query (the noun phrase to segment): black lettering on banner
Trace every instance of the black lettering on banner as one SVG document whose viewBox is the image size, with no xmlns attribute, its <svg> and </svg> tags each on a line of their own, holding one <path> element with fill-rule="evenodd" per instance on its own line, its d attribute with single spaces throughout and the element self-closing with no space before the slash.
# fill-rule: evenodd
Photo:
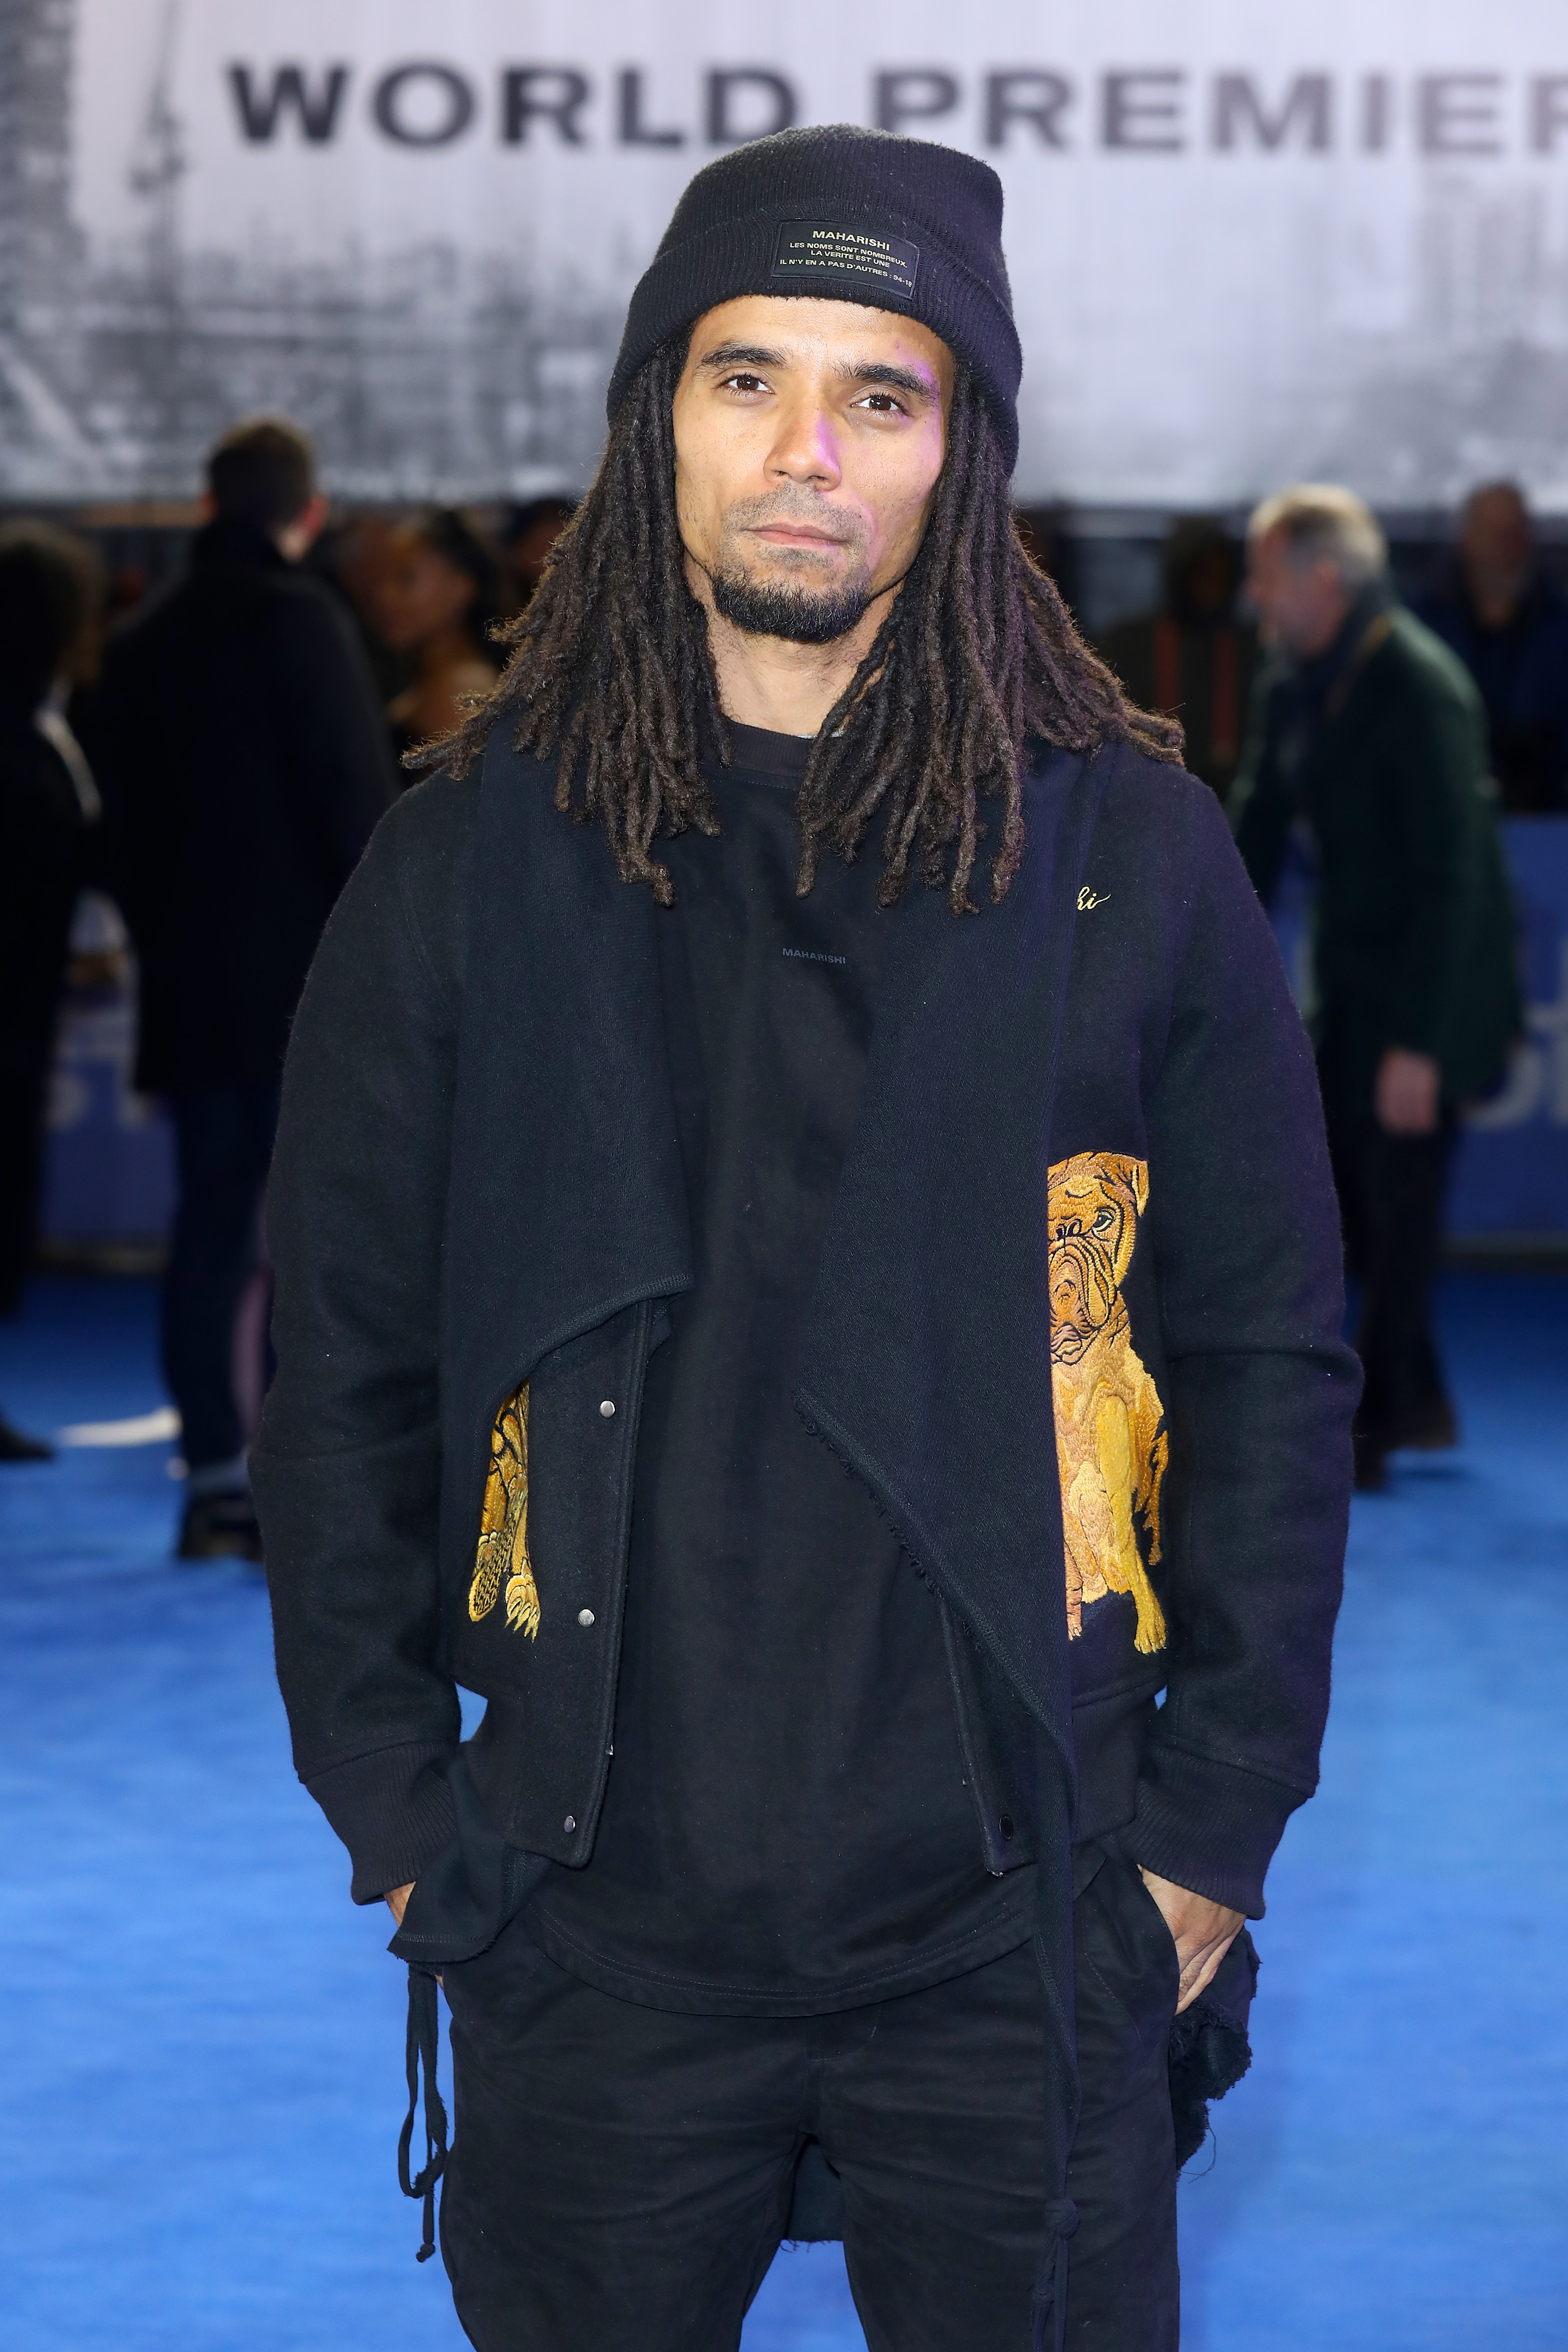
<svg viewBox="0 0 1568 2352">
<path fill-rule="evenodd" d="M 1184 149 L 1180 115 L 1181 93 L 1187 76 L 1179 68 L 1125 70 L 1105 74 L 1103 86 L 1103 141 L 1107 148 L 1137 152 L 1181 152 Z"/>
<path fill-rule="evenodd" d="M 779 228 L 771 269 L 774 278 L 798 278 L 821 270 L 838 278 L 860 278 L 908 297 L 915 292 L 920 258 L 920 247 L 909 241 L 860 226 L 803 222 L 784 222 Z"/>
<path fill-rule="evenodd" d="M 1422 76 L 1417 82 L 1417 116 L 1419 145 L 1424 153 L 1446 156 L 1493 156 L 1502 151 L 1497 134 L 1497 92 L 1502 77 L 1496 72 L 1465 72 Z"/>
<path fill-rule="evenodd" d="M 618 107 L 618 138 L 622 145 L 668 148 L 685 143 L 685 132 L 675 128 L 652 129 L 643 120 L 643 73 L 634 68 L 621 70 L 617 78 Z"/>
<path fill-rule="evenodd" d="M 253 83 L 250 68 L 235 61 L 227 67 L 227 78 L 245 138 L 251 143 L 271 143 L 285 113 L 292 112 L 307 142 L 324 145 L 332 140 L 351 70 L 346 63 L 327 68 L 321 85 L 313 91 L 303 66 L 291 63 L 276 68 L 269 89 L 259 90 Z"/>
<path fill-rule="evenodd" d="M 1043 69 L 1024 68 L 992 72 L 985 78 L 984 135 L 988 145 L 1006 146 L 1010 124 L 1030 124 L 1038 134 L 1038 144 L 1061 152 L 1070 143 L 1061 132 L 1061 119 L 1074 99 L 1073 85 L 1061 73 Z"/>
<path fill-rule="evenodd" d="M 1392 85 L 1390 76 L 1375 72 L 1366 76 L 1362 84 L 1361 123 L 1361 146 L 1367 152 L 1385 152 L 1389 143 L 1392 111 Z"/>
<path fill-rule="evenodd" d="M 1218 75 L 1214 86 L 1214 145 L 1220 150 L 1235 150 L 1244 131 L 1262 148 L 1270 152 L 1281 149 L 1294 128 L 1303 132 L 1301 143 L 1309 152 L 1327 152 L 1331 143 L 1332 112 L 1332 84 L 1327 73 L 1300 73 L 1289 87 L 1278 108 L 1270 114 L 1250 75 L 1233 71 Z"/>
<path fill-rule="evenodd" d="M 377 84 L 372 97 L 372 117 L 383 134 L 401 145 L 431 149 L 451 143 L 469 128 L 475 113 L 475 93 L 465 79 L 447 65 L 428 61 L 413 61 L 391 68 Z M 444 113 L 429 124 L 407 121 L 401 102 L 411 85 L 428 84 L 443 95 Z"/>
<path fill-rule="evenodd" d="M 1551 153 L 1557 152 L 1558 133 L 1568 131 L 1568 75 L 1538 76 L 1530 86 L 1530 127 L 1531 146 L 1537 152 Z"/>
<path fill-rule="evenodd" d="M 577 117 L 591 97 L 591 82 L 581 71 L 569 67 L 531 66 L 505 68 L 502 78 L 502 142 L 519 145 L 528 142 L 530 125 L 536 121 L 552 121 L 561 143 L 582 147 L 588 142 Z"/>
<path fill-rule="evenodd" d="M 884 70 L 873 76 L 873 123 L 879 129 L 896 132 L 905 122 L 928 121 L 955 110 L 959 102 L 959 85 L 956 77 L 944 69 L 929 68 Z"/>
<path fill-rule="evenodd" d="M 746 67 L 711 69 L 706 77 L 706 131 L 710 144 L 736 144 L 792 128 L 798 118 L 798 96 L 791 83 L 781 74 L 768 68 Z M 764 99 L 770 119 L 737 124 L 733 100 L 749 87 Z"/>
</svg>

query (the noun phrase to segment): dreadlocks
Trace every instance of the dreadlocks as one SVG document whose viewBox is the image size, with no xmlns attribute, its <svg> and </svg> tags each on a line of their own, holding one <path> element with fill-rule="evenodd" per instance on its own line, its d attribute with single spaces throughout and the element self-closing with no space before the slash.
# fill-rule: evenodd
<svg viewBox="0 0 1568 2352">
<path fill-rule="evenodd" d="M 1183 733 L 1176 721 L 1139 711 L 1079 635 L 1055 586 L 1030 557 L 1013 520 L 1008 476 L 988 413 L 968 372 L 959 366 L 948 420 L 946 453 L 921 549 L 871 646 L 816 736 L 796 802 L 802 845 L 797 890 L 810 890 L 823 845 L 852 863 L 874 819 L 883 818 L 882 904 L 898 900 L 915 860 L 926 884 L 946 887 L 954 911 L 968 910 L 985 796 L 1001 799 L 1000 840 L 989 869 L 992 898 L 1003 897 L 1023 856 L 1022 776 L 1030 737 L 1081 752 L 1120 740 L 1159 760 L 1179 763 Z M 595 481 L 559 541 L 533 601 L 499 635 L 513 649 L 496 688 L 451 736 L 414 755 L 410 763 L 465 772 L 494 725 L 510 719 L 517 749 L 557 758 L 557 808 L 604 826 L 622 880 L 646 882 L 663 905 L 674 897 L 667 868 L 652 855 L 660 835 L 718 831 L 717 810 L 698 762 L 705 740 L 730 757 L 702 608 L 688 586 L 675 508 L 673 400 L 687 345 L 677 336 L 646 362 L 620 406 Z"/>
</svg>

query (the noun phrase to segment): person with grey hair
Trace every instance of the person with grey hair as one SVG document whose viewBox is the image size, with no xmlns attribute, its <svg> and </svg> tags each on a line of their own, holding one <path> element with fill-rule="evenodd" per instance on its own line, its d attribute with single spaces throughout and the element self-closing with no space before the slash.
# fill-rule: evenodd
<svg viewBox="0 0 1568 2352">
<path fill-rule="evenodd" d="M 1367 1378 L 1355 1433 L 1358 1485 L 1378 1487 L 1396 1447 L 1448 1447 L 1458 1436 L 1433 1333 L 1428 1296 L 1440 1237 L 1443 1197 L 1459 1108 L 1496 1088 L 1521 1018 L 1509 900 L 1490 801 L 1484 716 L 1472 681 L 1447 646 L 1395 600 L 1381 527 L 1361 499 L 1341 487 L 1306 484 L 1261 503 L 1249 526 L 1249 586 L 1272 656 L 1256 691 L 1249 741 L 1230 804 L 1239 850 L 1262 898 L 1273 897 L 1294 835 L 1317 869 L 1312 1026 L 1350 1266 L 1364 1286 L 1358 1346 Z"/>
</svg>

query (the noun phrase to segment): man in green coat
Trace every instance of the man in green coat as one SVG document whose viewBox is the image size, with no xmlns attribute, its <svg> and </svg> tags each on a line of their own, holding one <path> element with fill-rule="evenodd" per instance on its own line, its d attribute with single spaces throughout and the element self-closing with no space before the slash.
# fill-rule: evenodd
<svg viewBox="0 0 1568 2352">
<path fill-rule="evenodd" d="M 1239 848 L 1260 897 L 1273 897 L 1293 835 L 1317 870 L 1312 1024 L 1349 1262 L 1364 1286 L 1359 1345 L 1367 1380 L 1357 1429 L 1357 1483 L 1378 1486 L 1393 1447 L 1451 1445 L 1457 1434 L 1431 1329 L 1429 1295 L 1458 1109 L 1500 1083 L 1510 1042 L 1521 1026 L 1510 902 L 1492 811 L 1483 712 L 1468 674 L 1437 638 L 1396 602 L 1386 579 L 1386 545 L 1374 515 L 1345 489 L 1305 485 L 1265 501 L 1249 527 L 1249 587 L 1275 656 L 1258 684 L 1249 743 L 1229 803 Z"/>
</svg>

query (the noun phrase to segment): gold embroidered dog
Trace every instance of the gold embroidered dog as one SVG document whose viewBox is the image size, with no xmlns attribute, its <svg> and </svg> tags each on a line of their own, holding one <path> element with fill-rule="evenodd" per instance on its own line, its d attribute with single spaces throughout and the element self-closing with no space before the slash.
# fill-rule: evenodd
<svg viewBox="0 0 1568 2352">
<path fill-rule="evenodd" d="M 1066 1547 L 1069 1637 L 1082 1633 L 1082 1609 L 1111 1591 L 1133 1594 L 1136 1608 L 1135 1646 L 1140 1653 L 1157 1653 L 1166 1641 L 1163 1612 L 1149 1580 L 1138 1535 L 1141 1521 L 1150 1567 L 1161 1559 L 1161 1493 L 1169 1453 L 1164 1410 L 1155 1384 L 1134 1349 L 1121 1286 L 1133 1258 L 1138 1219 L 1147 1202 L 1147 1165 L 1140 1159 L 1085 1152 L 1051 1169 L 1048 1196 L 1053 1402 Z"/>
<path fill-rule="evenodd" d="M 492 1610 L 504 1584 L 507 1625 L 535 1640 L 540 1624 L 540 1601 L 528 1553 L 528 1391 L 526 1383 L 504 1406 L 493 1428 L 490 1458 L 468 1607 L 471 1620 L 477 1622 Z"/>
</svg>

